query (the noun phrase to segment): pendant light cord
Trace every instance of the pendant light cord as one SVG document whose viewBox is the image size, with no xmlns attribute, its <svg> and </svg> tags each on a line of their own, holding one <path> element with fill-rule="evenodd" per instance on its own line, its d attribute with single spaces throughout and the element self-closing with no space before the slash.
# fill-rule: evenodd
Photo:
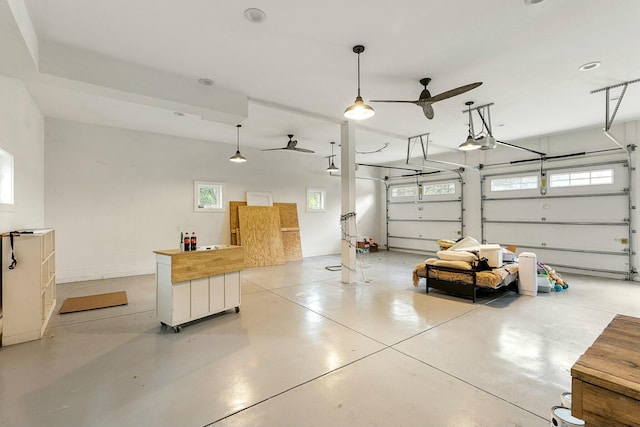
<svg viewBox="0 0 640 427">
<path fill-rule="evenodd" d="M 360 97 L 360 53 L 358 53 L 357 56 L 357 75 L 358 91 L 358 95 L 356 96 Z"/>
<path fill-rule="evenodd" d="M 239 124 L 235 127 L 237 127 L 237 150 L 239 153 L 239 133 L 241 125 Z"/>
</svg>

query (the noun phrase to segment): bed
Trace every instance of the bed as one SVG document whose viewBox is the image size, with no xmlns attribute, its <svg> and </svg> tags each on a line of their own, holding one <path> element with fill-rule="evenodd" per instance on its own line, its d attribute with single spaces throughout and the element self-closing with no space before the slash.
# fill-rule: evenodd
<svg viewBox="0 0 640 427">
<path fill-rule="evenodd" d="M 518 269 L 518 263 L 503 264 L 503 267 L 482 271 L 477 271 L 472 268 L 471 262 L 460 260 L 447 260 L 431 258 L 415 267 L 413 273 L 413 284 L 417 287 L 421 278 L 425 278 L 427 294 L 432 287 L 450 293 L 466 297 L 471 297 L 475 304 L 478 289 L 517 289 Z"/>
</svg>

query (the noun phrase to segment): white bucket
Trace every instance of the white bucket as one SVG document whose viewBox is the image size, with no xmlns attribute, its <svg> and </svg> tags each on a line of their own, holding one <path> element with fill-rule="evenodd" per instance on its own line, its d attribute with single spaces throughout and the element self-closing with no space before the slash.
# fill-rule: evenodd
<svg viewBox="0 0 640 427">
<path fill-rule="evenodd" d="M 552 415 L 551 422 L 551 426 L 556 427 L 581 427 L 585 426 L 585 422 L 583 420 L 573 417 L 570 409 L 562 406 L 554 406 L 551 410 Z"/>
<path fill-rule="evenodd" d="M 563 392 L 561 396 L 561 400 L 562 406 L 563 406 L 570 409 L 571 407 L 572 399 L 571 392 Z"/>
</svg>

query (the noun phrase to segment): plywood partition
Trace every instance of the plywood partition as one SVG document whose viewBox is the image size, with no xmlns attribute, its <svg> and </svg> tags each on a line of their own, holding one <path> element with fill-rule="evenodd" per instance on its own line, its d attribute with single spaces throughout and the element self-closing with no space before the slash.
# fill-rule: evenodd
<svg viewBox="0 0 640 427">
<path fill-rule="evenodd" d="M 239 225 L 238 206 L 247 206 L 247 202 L 243 201 L 229 201 L 230 211 L 230 219 L 231 241 L 231 245 L 241 245 L 241 240 L 239 234 Z"/>
<path fill-rule="evenodd" d="M 302 255 L 300 235 L 300 231 L 282 231 L 282 236 L 285 258 L 286 262 L 294 261 L 298 261 L 302 259 Z"/>
<path fill-rule="evenodd" d="M 281 237 L 285 259 L 286 262 L 301 260 L 302 256 L 300 233 L 296 203 L 274 203 L 272 209 L 279 211 Z M 232 245 L 241 245 L 246 247 L 243 237 L 240 225 L 239 212 L 239 208 L 248 206 L 245 201 L 229 201 L 231 242 Z"/>
<path fill-rule="evenodd" d="M 281 229 L 283 237 L 283 242 L 286 262 L 301 260 L 302 258 L 302 254 L 299 223 L 298 224 L 297 205 L 294 203 L 274 203 L 274 207 L 278 208 L 280 212 Z"/>
<path fill-rule="evenodd" d="M 245 265 L 249 267 L 259 266 L 280 265 L 286 263 L 284 252 L 284 248 L 281 229 L 279 209 L 275 207 L 249 206 L 238 206 L 238 214 L 242 245 L 245 249 Z"/>
</svg>

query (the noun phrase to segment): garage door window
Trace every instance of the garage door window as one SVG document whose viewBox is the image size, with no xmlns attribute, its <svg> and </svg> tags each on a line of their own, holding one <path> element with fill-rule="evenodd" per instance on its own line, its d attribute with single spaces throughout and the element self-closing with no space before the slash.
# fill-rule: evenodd
<svg viewBox="0 0 640 427">
<path fill-rule="evenodd" d="M 555 173 L 550 175 L 550 187 L 554 188 L 561 187 L 568 187 L 583 186 L 598 185 L 613 184 L 613 169 L 607 169 L 603 170 L 594 170 L 580 171 L 565 173 Z"/>
<path fill-rule="evenodd" d="M 529 176 L 512 177 L 500 178 L 496 178 L 491 180 L 491 192 L 504 191 L 524 190 L 531 189 L 538 189 L 538 175 L 531 175 Z"/>
</svg>

